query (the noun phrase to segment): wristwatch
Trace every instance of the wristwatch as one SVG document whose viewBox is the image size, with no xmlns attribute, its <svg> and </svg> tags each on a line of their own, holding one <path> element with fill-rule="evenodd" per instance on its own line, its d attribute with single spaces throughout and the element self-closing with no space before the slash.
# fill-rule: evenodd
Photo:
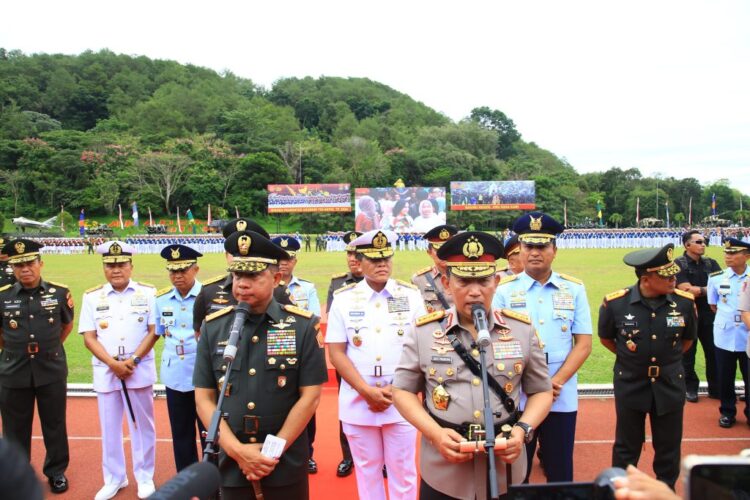
<svg viewBox="0 0 750 500">
<path fill-rule="evenodd" d="M 525 436 L 524 440 L 526 444 L 530 443 L 533 437 L 533 427 L 525 422 L 519 422 L 516 422 L 515 426 L 519 427 L 524 431 L 525 435 Z"/>
<path fill-rule="evenodd" d="M 136 366 L 141 362 L 141 358 L 139 356 L 133 355 L 132 358 L 134 365 L 136 365 Z"/>
</svg>

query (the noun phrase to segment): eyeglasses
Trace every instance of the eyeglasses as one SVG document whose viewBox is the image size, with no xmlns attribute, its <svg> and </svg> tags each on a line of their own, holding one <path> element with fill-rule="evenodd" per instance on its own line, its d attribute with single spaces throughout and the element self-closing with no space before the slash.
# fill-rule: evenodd
<svg viewBox="0 0 750 500">
<path fill-rule="evenodd" d="M 697 241 L 693 241 L 692 243 L 700 245 L 704 245 L 706 244 L 705 240 L 695 240 Z"/>
</svg>

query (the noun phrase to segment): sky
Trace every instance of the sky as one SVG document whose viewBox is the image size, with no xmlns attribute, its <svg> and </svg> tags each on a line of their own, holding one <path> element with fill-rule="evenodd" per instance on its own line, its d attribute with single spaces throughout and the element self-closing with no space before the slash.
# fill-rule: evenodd
<svg viewBox="0 0 750 500">
<path fill-rule="evenodd" d="M 366 77 L 390 86 L 459 122 L 479 105 L 501 110 L 514 121 L 523 138 L 567 160 L 578 172 L 605 171 L 612 167 L 639 169 L 644 176 L 694 177 L 704 184 L 728 178 L 730 186 L 750 195 L 750 2 L 743 0 L 647 0 L 545 0 L 507 1 L 381 0 L 261 1 L 83 0 L 16 2 L 4 4 L 0 24 L 0 47 L 32 53 L 78 53 L 106 48 L 114 52 L 177 61 L 233 73 L 268 88 L 279 78 L 313 76 Z"/>
</svg>

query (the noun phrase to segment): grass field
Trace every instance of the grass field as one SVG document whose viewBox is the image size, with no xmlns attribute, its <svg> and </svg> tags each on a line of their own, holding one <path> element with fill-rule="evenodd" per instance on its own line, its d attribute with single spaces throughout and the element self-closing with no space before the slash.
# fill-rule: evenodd
<svg viewBox="0 0 750 500">
<path fill-rule="evenodd" d="M 594 338 L 592 354 L 579 372 L 579 381 L 583 383 L 610 383 L 614 356 L 600 345 L 596 337 L 596 328 L 599 306 L 604 295 L 635 282 L 633 270 L 622 263 L 622 257 L 629 251 L 624 249 L 595 250 L 591 249 L 559 250 L 553 268 L 557 271 L 576 276 L 585 282 L 591 310 Z M 69 285 L 78 307 L 85 290 L 104 282 L 101 259 L 98 255 L 45 255 L 44 279 L 60 282 Z M 331 275 L 346 270 L 344 253 L 340 252 L 301 252 L 295 274 L 315 282 L 321 302 L 324 301 Z M 69 382 L 92 382 L 91 354 L 84 347 L 81 336 L 77 334 L 77 315 L 76 324 L 65 345 L 70 369 Z M 134 259 L 133 279 L 153 284 L 158 289 L 169 285 L 163 259 L 156 255 L 137 255 Z M 425 252 L 396 252 L 394 264 L 394 276 L 408 281 L 414 271 L 431 263 Z M 198 279 L 207 279 L 223 272 L 226 266 L 223 254 L 208 254 L 201 259 Z M 720 248 L 710 248 L 707 253 L 723 265 Z M 700 375 L 704 369 L 701 352 L 697 357 L 697 370 Z M 162 346 L 160 341 L 155 348 L 160 355 Z"/>
</svg>

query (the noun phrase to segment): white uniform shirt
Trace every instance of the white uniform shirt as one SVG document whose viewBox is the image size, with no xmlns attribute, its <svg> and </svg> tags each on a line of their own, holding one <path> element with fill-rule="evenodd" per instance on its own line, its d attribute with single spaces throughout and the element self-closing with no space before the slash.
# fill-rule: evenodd
<svg viewBox="0 0 750 500">
<path fill-rule="evenodd" d="M 361 376 L 370 386 L 383 387 L 392 384 L 394 373 L 400 359 L 404 340 L 414 331 L 415 319 L 427 313 L 420 293 L 413 285 L 389 279 L 382 292 L 375 292 L 364 279 L 351 288 L 343 289 L 335 294 L 328 317 L 326 343 L 346 343 L 346 353 Z M 339 417 L 342 422 L 356 425 L 377 426 L 405 421 L 393 405 L 384 412 L 374 412 L 370 410 L 365 399 L 343 379 L 339 394 Z"/>
<path fill-rule="evenodd" d="M 143 285 L 131 280 L 122 292 L 115 291 L 109 283 L 95 290 L 84 294 L 79 322 L 79 332 L 96 331 L 97 339 L 111 356 L 125 359 L 130 358 L 147 334 L 149 325 L 155 325 L 155 288 Z M 141 361 L 131 376 L 126 379 L 126 387 L 131 388 L 141 388 L 151 386 L 156 380 L 156 373 L 153 348 Z M 121 382 L 107 365 L 92 355 L 94 390 L 98 392 L 109 392 L 121 389 Z"/>
</svg>

